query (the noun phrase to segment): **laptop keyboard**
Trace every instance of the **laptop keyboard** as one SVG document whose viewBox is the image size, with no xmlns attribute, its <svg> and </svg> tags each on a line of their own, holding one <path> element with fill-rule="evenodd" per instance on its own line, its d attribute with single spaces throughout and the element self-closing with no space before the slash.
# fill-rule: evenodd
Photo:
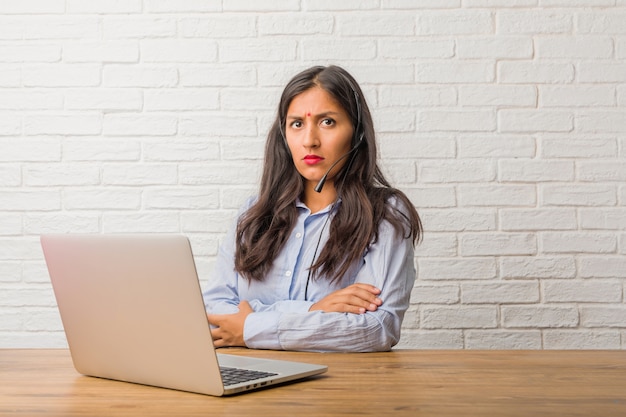
<svg viewBox="0 0 626 417">
<path fill-rule="evenodd" d="M 266 377 L 277 375 L 279 375 L 275 373 L 265 372 L 239 368 L 223 367 L 221 365 L 220 370 L 222 377 L 223 383 L 225 386 L 254 380 Z"/>
</svg>

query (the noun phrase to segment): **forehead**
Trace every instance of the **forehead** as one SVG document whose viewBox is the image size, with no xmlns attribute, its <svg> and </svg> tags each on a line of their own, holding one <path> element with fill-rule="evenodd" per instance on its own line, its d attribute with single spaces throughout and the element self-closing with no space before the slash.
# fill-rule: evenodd
<svg viewBox="0 0 626 417">
<path fill-rule="evenodd" d="M 331 111 L 334 112 L 348 114 L 345 110 L 333 96 L 325 90 L 319 87 L 313 87 L 295 96 L 290 103 L 287 111 L 289 115 L 314 114 L 322 113 Z"/>
</svg>

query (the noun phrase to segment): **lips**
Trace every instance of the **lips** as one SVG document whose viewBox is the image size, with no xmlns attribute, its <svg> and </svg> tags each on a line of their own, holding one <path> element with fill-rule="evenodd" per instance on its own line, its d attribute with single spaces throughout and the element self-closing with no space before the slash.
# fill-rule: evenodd
<svg viewBox="0 0 626 417">
<path fill-rule="evenodd" d="M 303 159 L 304 162 L 309 165 L 314 165 L 324 160 L 325 159 L 321 157 L 316 155 L 306 155 Z"/>
</svg>

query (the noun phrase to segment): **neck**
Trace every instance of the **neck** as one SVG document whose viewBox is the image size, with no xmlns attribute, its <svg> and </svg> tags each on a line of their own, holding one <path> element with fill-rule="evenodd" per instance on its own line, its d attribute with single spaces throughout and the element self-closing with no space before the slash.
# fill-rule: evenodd
<svg viewBox="0 0 626 417">
<path fill-rule="evenodd" d="M 332 180 L 328 180 L 325 184 L 322 190 L 318 194 L 314 189 L 317 183 L 306 182 L 303 198 L 303 203 L 310 209 L 313 214 L 323 209 L 334 202 L 338 196 L 334 186 L 334 182 Z"/>
</svg>

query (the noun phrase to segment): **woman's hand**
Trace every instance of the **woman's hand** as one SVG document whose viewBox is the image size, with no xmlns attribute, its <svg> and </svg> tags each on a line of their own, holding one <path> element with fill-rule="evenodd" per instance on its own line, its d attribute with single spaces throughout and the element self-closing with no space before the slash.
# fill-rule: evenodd
<svg viewBox="0 0 626 417">
<path fill-rule="evenodd" d="M 334 312 L 362 314 L 368 311 L 376 311 L 378 307 L 382 305 L 382 301 L 378 296 L 381 290 L 369 284 L 357 283 L 332 293 L 328 295 L 310 307 L 309 311 L 320 310 L 327 312 Z"/>
<path fill-rule="evenodd" d="M 243 333 L 245 320 L 248 315 L 254 311 L 248 302 L 244 300 L 238 305 L 239 313 L 218 315 L 208 314 L 207 316 L 210 324 L 217 327 L 211 330 L 212 335 L 215 347 L 221 347 L 246 346 Z"/>
</svg>

